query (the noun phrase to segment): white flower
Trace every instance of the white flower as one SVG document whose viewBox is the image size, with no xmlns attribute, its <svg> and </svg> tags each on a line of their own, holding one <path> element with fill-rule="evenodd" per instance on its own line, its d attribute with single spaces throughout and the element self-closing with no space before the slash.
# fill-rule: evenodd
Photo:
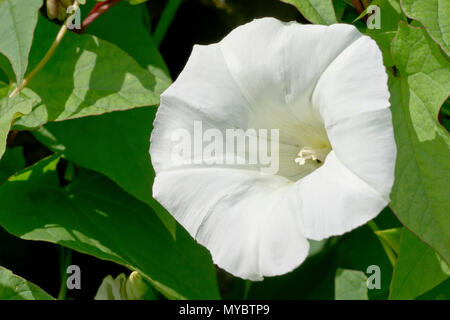
<svg viewBox="0 0 450 320">
<path fill-rule="evenodd" d="M 354 26 L 343 24 L 326 26 L 283 23 L 271 17 L 253 21 L 234 30 L 218 44 L 195 46 L 187 65 L 175 83 L 163 93 L 152 133 L 150 152 L 156 176 L 153 188 L 154 197 L 177 219 L 198 242 L 210 250 L 215 263 L 236 276 L 256 280 L 289 272 L 301 264 L 308 255 L 309 245 L 307 239 L 318 240 L 348 232 L 374 218 L 388 203 L 393 182 L 396 153 L 387 86 L 387 78 L 380 51 L 374 41 L 358 32 Z M 170 139 L 173 131 L 181 128 L 193 132 L 193 121 L 202 121 L 205 128 L 216 128 L 223 132 L 230 128 L 256 128 L 279 129 L 279 170 L 277 175 L 264 174 L 253 165 L 243 166 L 181 164 L 171 160 L 171 151 L 175 143 Z"/>
</svg>

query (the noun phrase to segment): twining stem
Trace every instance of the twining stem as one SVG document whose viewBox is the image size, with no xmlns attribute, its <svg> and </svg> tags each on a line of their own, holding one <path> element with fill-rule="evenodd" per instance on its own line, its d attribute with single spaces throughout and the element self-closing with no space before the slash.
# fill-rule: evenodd
<svg viewBox="0 0 450 320">
<path fill-rule="evenodd" d="M 394 267 L 397 259 L 395 254 L 392 250 L 389 244 L 383 239 L 376 234 L 375 231 L 379 231 L 379 229 L 375 222 L 372 220 L 367 223 L 368 225 L 372 230 L 375 234 L 379 240 L 392 266 Z"/>
<path fill-rule="evenodd" d="M 153 39 L 156 45 L 159 47 L 177 11 L 179 6 L 180 6 L 182 0 L 169 0 L 168 4 L 166 5 L 156 27 L 155 31 L 153 35 Z"/>
<path fill-rule="evenodd" d="M 88 26 L 92 23 L 99 17 L 106 12 L 116 4 L 122 0 L 106 0 L 106 1 L 96 4 L 89 14 L 88 15 L 83 21 L 81 27 L 82 28 L 76 32 L 78 33 L 84 33 Z"/>
<path fill-rule="evenodd" d="M 64 300 L 66 299 L 67 287 L 67 280 L 68 276 L 67 271 L 68 266 L 71 264 L 71 250 L 61 246 L 60 249 L 60 272 L 61 280 L 60 289 L 58 295 L 58 300 Z"/>
<path fill-rule="evenodd" d="M 248 280 L 246 280 L 245 283 L 245 287 L 243 296 L 243 300 L 247 300 L 249 295 L 252 284 L 252 282 Z"/>
<path fill-rule="evenodd" d="M 29 73 L 18 87 L 10 94 L 9 98 L 11 98 L 23 89 L 33 78 L 46 64 L 50 59 L 66 34 L 68 29 L 69 22 L 70 22 L 73 16 L 77 11 L 79 7 L 78 1 L 74 1 L 72 8 L 74 13 L 67 18 L 65 22 L 61 27 L 57 35 L 50 48 L 42 59 L 34 69 Z"/>
<path fill-rule="evenodd" d="M 358 13 L 359 16 L 364 10 L 364 9 L 360 1 L 361 0 L 352 0 L 352 3 Z"/>
<path fill-rule="evenodd" d="M 367 8 L 370 4 L 371 0 L 361 0 L 362 3 L 365 9 L 367 9 Z"/>
</svg>

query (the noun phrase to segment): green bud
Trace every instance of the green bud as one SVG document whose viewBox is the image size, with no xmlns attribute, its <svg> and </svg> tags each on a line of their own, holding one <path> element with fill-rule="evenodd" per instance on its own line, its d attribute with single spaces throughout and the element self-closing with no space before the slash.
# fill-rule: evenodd
<svg viewBox="0 0 450 320">
<path fill-rule="evenodd" d="M 58 9 L 58 14 L 57 19 L 61 21 L 63 21 L 66 17 L 67 13 L 66 12 L 66 8 L 61 4 L 63 3 L 59 2 Z"/>
<path fill-rule="evenodd" d="M 152 290 L 137 271 L 133 271 L 128 278 L 122 273 L 115 279 L 110 275 L 104 278 L 103 282 L 100 286 L 94 299 L 97 300 L 142 300 L 148 298 L 147 294 L 152 294 Z"/>
<path fill-rule="evenodd" d="M 148 286 L 142 277 L 138 272 L 135 271 L 130 274 L 126 284 L 126 288 L 127 300 L 142 300 L 149 289 Z"/>
<path fill-rule="evenodd" d="M 72 5 L 74 1 L 70 0 L 60 0 L 60 1 L 65 8 L 66 6 L 66 8 Z"/>
<path fill-rule="evenodd" d="M 110 275 L 104 278 L 104 279 L 98 290 L 96 296 L 93 298 L 96 300 L 126 300 L 126 294 L 125 290 L 126 276 L 122 273 L 115 279 Z"/>
<path fill-rule="evenodd" d="M 128 0 L 128 2 L 132 5 L 137 5 L 145 2 L 149 0 Z"/>
<path fill-rule="evenodd" d="M 49 19 L 53 19 L 57 17 L 58 15 L 59 0 L 47 0 L 46 2 L 47 12 L 47 17 L 48 15 Z"/>
</svg>

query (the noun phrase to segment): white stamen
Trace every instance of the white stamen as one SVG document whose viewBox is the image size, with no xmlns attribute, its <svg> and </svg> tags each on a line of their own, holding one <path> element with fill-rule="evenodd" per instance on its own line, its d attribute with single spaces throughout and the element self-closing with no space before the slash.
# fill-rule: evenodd
<svg viewBox="0 0 450 320">
<path fill-rule="evenodd" d="M 300 165 L 304 165 L 306 162 L 306 160 L 311 160 L 316 161 L 318 160 L 322 162 L 323 161 L 322 157 L 328 153 L 327 151 L 325 154 L 323 149 L 314 149 L 310 147 L 303 147 L 298 154 L 298 156 L 294 161 Z"/>
</svg>

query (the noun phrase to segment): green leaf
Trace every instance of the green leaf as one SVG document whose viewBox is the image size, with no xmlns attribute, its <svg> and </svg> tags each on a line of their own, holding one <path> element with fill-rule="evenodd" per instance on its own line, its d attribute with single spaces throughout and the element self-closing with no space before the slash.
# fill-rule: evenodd
<svg viewBox="0 0 450 320">
<path fill-rule="evenodd" d="M 448 265 L 443 260 L 434 250 L 420 240 L 409 231 L 403 227 L 400 245 L 400 252 L 394 270 L 390 288 L 390 299 L 413 299 L 425 293 L 447 279 L 450 274 L 450 270 Z"/>
<path fill-rule="evenodd" d="M 0 160 L 3 155 L 5 151 L 8 134 L 11 127 L 12 122 L 17 118 L 22 115 L 30 113 L 34 104 L 35 104 L 35 100 L 31 99 L 27 97 L 22 93 L 17 95 L 12 98 L 8 97 L 11 91 L 10 87 L 2 86 L 0 84 Z"/>
<path fill-rule="evenodd" d="M 148 1 L 149 0 L 126 0 L 132 5 L 136 5 L 141 4 Z"/>
<path fill-rule="evenodd" d="M 418 300 L 450 300 L 450 278 L 449 278 L 434 288 L 423 295 L 420 296 L 415 299 Z"/>
<path fill-rule="evenodd" d="M 145 4 L 137 5 L 129 5 L 125 2 L 119 2 L 108 10 L 108 14 L 105 14 L 88 28 L 87 32 L 115 44 L 130 55 L 142 66 L 146 68 L 168 86 L 170 85 L 171 81 L 168 69 L 161 55 L 150 34 L 150 23 L 147 8 Z M 91 5 L 96 4 L 91 1 Z M 83 10 L 83 12 L 88 12 L 88 10 Z"/>
<path fill-rule="evenodd" d="M 24 117 L 17 123 L 23 127 L 35 128 L 49 121 L 58 121 L 67 119 L 100 114 L 108 112 L 158 104 L 160 93 L 168 86 L 167 77 L 162 79 L 143 68 L 129 55 L 115 45 L 91 35 L 79 35 L 69 32 L 63 40 L 52 58 L 46 65 L 33 79 L 27 86 L 41 98 L 42 104 L 36 107 L 30 116 Z M 36 28 L 35 41 L 30 56 L 30 66 L 36 65 L 50 46 L 52 40 L 58 31 L 58 26 L 41 17 Z M 53 90 L 48 90 L 50 85 Z"/>
<path fill-rule="evenodd" d="M 14 71 L 17 83 L 21 83 L 28 66 L 28 57 L 32 43 L 34 30 L 38 19 L 38 11 L 42 4 L 42 0 L 0 0 L 0 29 L 2 32 L 0 44 L 0 53 L 4 54 L 9 61 L 10 66 L 6 65 L 4 59 L 0 65 L 1 67 L 9 69 L 11 66 Z"/>
<path fill-rule="evenodd" d="M 362 271 L 341 269 L 338 269 L 336 273 L 335 280 L 335 300 L 368 300 L 367 277 Z"/>
<path fill-rule="evenodd" d="M 398 29 L 398 24 L 400 21 L 407 22 L 406 18 L 402 12 L 400 7 L 399 0 L 376 0 L 371 2 L 371 5 L 375 5 L 379 7 L 380 21 L 380 29 L 367 29 L 365 33 L 371 37 L 376 41 L 382 52 L 385 66 L 389 67 L 395 65 L 391 55 L 391 44 Z M 362 17 L 367 13 L 367 9 L 359 16 Z"/>
<path fill-rule="evenodd" d="M 281 1 L 292 5 L 296 7 L 302 14 L 306 19 L 313 23 L 318 24 L 329 25 L 337 22 L 337 21 L 333 5 L 331 0 L 281 0 Z"/>
<path fill-rule="evenodd" d="M 14 148 L 8 148 L 3 156 L 0 160 L 0 185 L 5 181 L 12 175 L 25 167 L 25 159 L 23 155 L 23 147 L 16 147 Z"/>
<path fill-rule="evenodd" d="M 34 134 L 39 140 L 53 151 L 62 153 L 64 157 L 84 167 L 104 174 L 133 196 L 151 206 L 168 229 L 174 234 L 176 223 L 170 214 L 152 198 L 152 186 L 155 174 L 151 165 L 149 150 L 152 125 L 156 111 L 156 107 L 146 107 L 120 112 L 113 112 L 99 116 L 76 119 L 60 122 L 48 123 L 44 128 Z"/>
<path fill-rule="evenodd" d="M 450 1 L 440 0 L 401 0 L 401 6 L 407 16 L 422 23 L 430 35 L 441 47 L 445 51 L 447 55 L 450 55 Z"/>
<path fill-rule="evenodd" d="M 55 299 L 37 286 L 14 274 L 9 270 L 1 266 L 0 267 L 0 300 L 53 300 Z"/>
<path fill-rule="evenodd" d="M 159 291 L 169 298 L 208 299 L 215 299 L 219 297 L 214 268 L 210 256 L 206 250 L 194 242 L 184 229 L 177 227 L 177 236 L 175 241 L 150 208 L 145 204 L 135 199 L 124 192 L 106 177 L 84 169 L 79 169 L 77 179 L 64 187 L 60 187 L 56 167 L 59 160 L 59 156 L 53 156 L 43 160 L 15 175 L 0 187 L 0 224 L 10 233 L 26 240 L 38 240 L 56 243 L 74 250 L 118 263 L 137 271 Z"/>
<path fill-rule="evenodd" d="M 448 261 L 450 257 L 450 240 L 448 236 L 450 232 L 450 200 L 448 193 L 450 186 L 450 138 L 447 132 L 438 121 L 438 114 L 440 108 L 450 92 L 450 62 L 444 58 L 438 46 L 428 37 L 423 29 L 410 26 L 404 23 L 400 23 L 398 36 L 394 40 L 392 46 L 393 55 L 398 67 L 400 78 L 390 78 L 391 102 L 395 135 L 398 151 L 396 166 L 395 182 L 391 196 L 391 207 L 403 224 L 436 250 Z"/>
<path fill-rule="evenodd" d="M 347 4 L 345 0 L 333 0 L 333 4 L 337 20 L 338 21 L 342 21 L 342 19 L 344 15 Z"/>
<path fill-rule="evenodd" d="M 331 238 L 321 252 L 308 258 L 301 266 L 292 272 L 278 277 L 266 278 L 261 282 L 256 282 L 252 284 L 249 295 L 249 299 L 318 299 L 335 299 L 335 289 L 334 284 L 336 273 L 339 268 L 355 270 L 366 272 L 369 266 L 376 265 L 380 267 L 381 275 L 381 289 L 368 290 L 369 299 L 386 299 L 388 295 L 389 284 L 392 274 L 392 267 L 379 240 L 368 226 L 364 226 L 338 238 Z"/>
<path fill-rule="evenodd" d="M 343 1 L 347 2 L 347 7 L 344 11 L 343 15 L 339 21 L 343 23 L 351 24 L 355 26 L 359 31 L 363 33 L 366 31 L 367 27 L 366 23 L 362 20 L 358 20 L 358 16 L 357 12 L 353 6 L 353 5 L 350 0 L 343 0 Z"/>
</svg>

